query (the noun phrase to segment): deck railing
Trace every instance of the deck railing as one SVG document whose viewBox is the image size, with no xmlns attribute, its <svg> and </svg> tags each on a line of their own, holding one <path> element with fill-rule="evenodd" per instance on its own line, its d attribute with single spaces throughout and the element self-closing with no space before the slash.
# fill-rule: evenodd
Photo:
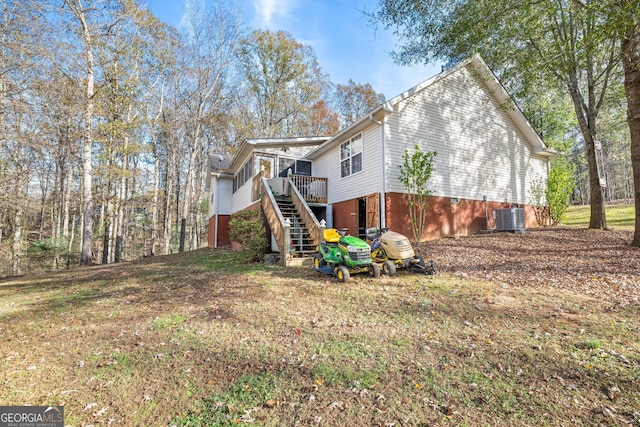
<svg viewBox="0 0 640 427">
<path fill-rule="evenodd" d="M 262 173 L 260 172 L 253 177 L 252 182 L 252 193 L 251 200 L 252 202 L 256 201 L 260 199 L 262 195 L 262 189 L 261 185 Z"/>
<path fill-rule="evenodd" d="M 313 241 L 313 247 L 317 246 L 321 240 L 321 233 L 322 233 L 320 225 L 316 217 L 310 209 L 295 182 L 294 177 L 299 177 L 296 175 L 291 175 L 289 178 L 290 194 L 293 203 L 302 219 L 306 225 L 307 228 Z"/>
<path fill-rule="evenodd" d="M 312 203 L 326 204 L 328 200 L 327 191 L 328 178 L 310 176 L 296 175 L 289 175 L 289 178 L 292 184 L 298 189 L 300 194 L 305 201 Z"/>
<path fill-rule="evenodd" d="M 276 240 L 283 262 L 288 265 L 290 256 L 291 234 L 290 226 L 280 211 L 274 193 L 290 197 L 309 232 L 314 247 L 320 243 L 322 235 L 322 229 L 320 224 L 307 203 L 327 203 L 327 179 L 325 178 L 296 175 L 290 175 L 286 178 L 277 178 L 268 180 L 259 173 L 253 177 L 252 186 L 252 201 L 260 200 L 264 214 Z"/>
<path fill-rule="evenodd" d="M 271 191 L 266 190 L 269 185 L 267 180 L 261 177 L 258 183 L 258 190 L 261 194 L 261 203 L 264 214 L 276 240 L 281 257 L 286 266 L 289 255 L 290 247 L 291 243 L 290 230 L 285 227 L 285 220 L 279 209 L 276 201 Z"/>
</svg>

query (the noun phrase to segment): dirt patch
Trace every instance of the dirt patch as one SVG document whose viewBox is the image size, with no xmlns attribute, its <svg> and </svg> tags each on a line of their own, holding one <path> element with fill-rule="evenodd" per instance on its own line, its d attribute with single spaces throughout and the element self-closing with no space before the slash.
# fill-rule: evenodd
<svg viewBox="0 0 640 427">
<path fill-rule="evenodd" d="M 609 302 L 613 306 L 640 305 L 640 248 L 631 247 L 632 232 L 591 230 L 572 228 L 532 229 L 525 234 L 499 232 L 456 238 L 446 238 L 421 244 L 415 250 L 426 258 L 435 260 L 437 272 L 450 273 L 461 278 L 476 278 L 515 287 L 548 288 L 573 291 Z"/>
</svg>

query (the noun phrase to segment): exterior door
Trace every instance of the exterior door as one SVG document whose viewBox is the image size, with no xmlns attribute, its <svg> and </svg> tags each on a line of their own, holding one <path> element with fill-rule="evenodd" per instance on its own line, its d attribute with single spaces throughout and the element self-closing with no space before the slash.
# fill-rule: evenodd
<svg viewBox="0 0 640 427">
<path fill-rule="evenodd" d="M 334 203 L 332 215 L 333 221 L 333 226 L 336 228 L 347 228 L 350 235 L 358 236 L 357 211 L 357 199 L 351 199 L 346 201 Z"/>
<path fill-rule="evenodd" d="M 374 193 L 366 196 L 366 227 L 379 227 L 380 222 L 379 219 L 379 193 Z"/>
<path fill-rule="evenodd" d="M 264 177 L 268 179 L 274 178 L 275 170 L 275 159 L 272 157 L 260 156 L 256 156 L 258 171 L 262 171 L 263 167 L 265 172 Z"/>
</svg>

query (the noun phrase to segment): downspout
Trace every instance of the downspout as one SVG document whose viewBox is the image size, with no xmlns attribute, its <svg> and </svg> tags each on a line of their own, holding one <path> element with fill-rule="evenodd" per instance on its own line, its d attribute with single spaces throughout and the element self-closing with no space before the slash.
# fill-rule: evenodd
<svg viewBox="0 0 640 427">
<path fill-rule="evenodd" d="M 215 190 L 214 199 L 215 197 L 214 206 L 214 248 L 218 248 L 218 233 L 219 211 L 220 210 L 219 203 L 220 181 L 220 173 L 215 173 Z M 224 157 L 220 154 L 216 154 L 219 161 L 218 166 L 218 172 L 219 170 Z"/>
<path fill-rule="evenodd" d="M 220 182 L 219 178 L 219 174 L 215 174 L 215 195 L 214 226 L 214 248 L 218 247 L 217 240 L 218 242 L 218 232 L 219 210 L 219 182 Z"/>
<path fill-rule="evenodd" d="M 384 122 L 374 119 L 373 114 L 369 114 L 369 120 L 379 125 L 380 129 L 381 151 L 382 186 L 381 187 L 379 204 L 380 220 L 380 228 L 386 227 L 386 166 L 385 162 L 386 156 L 386 146 L 385 141 Z"/>
</svg>

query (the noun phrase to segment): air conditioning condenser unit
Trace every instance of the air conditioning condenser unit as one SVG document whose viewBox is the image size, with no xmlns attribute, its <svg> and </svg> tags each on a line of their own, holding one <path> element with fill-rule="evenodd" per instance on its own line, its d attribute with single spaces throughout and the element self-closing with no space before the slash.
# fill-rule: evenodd
<svg viewBox="0 0 640 427">
<path fill-rule="evenodd" d="M 522 208 L 504 208 L 494 210 L 494 217 L 497 231 L 510 231 L 524 233 L 526 230 L 525 226 L 524 209 Z"/>
</svg>

